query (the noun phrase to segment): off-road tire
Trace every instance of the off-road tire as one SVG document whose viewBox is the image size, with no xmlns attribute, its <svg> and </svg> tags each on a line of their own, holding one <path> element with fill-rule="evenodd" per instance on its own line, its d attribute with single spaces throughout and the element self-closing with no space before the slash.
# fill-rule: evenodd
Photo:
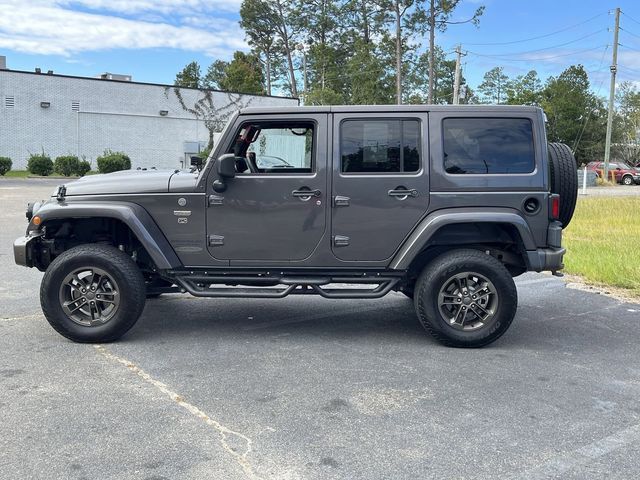
<svg viewBox="0 0 640 480">
<path fill-rule="evenodd" d="M 578 188 L 577 169 L 575 158 L 571 150 L 567 145 L 560 143 L 548 143 L 550 181 L 550 192 L 560 195 L 560 211 L 559 220 L 562 224 L 563 229 L 568 226 L 572 218 L 576 205 Z"/>
<path fill-rule="evenodd" d="M 622 182 L 621 183 L 626 186 L 628 186 L 633 185 L 634 181 L 633 182 L 633 177 L 630 175 L 626 175 L 622 178 Z"/>
<path fill-rule="evenodd" d="M 482 251 L 470 249 L 459 249 L 445 253 L 437 257 L 426 266 L 420 276 L 416 285 L 414 303 L 418 318 L 423 327 L 437 340 L 447 346 L 472 348 L 483 347 L 493 342 L 505 333 L 513 321 L 517 308 L 517 291 L 511 275 L 501 262 Z M 463 272 L 473 272 L 482 276 L 491 281 L 497 292 L 497 306 L 491 323 L 471 331 L 462 331 L 451 326 L 440 312 L 438 300 L 440 290 L 453 276 Z"/>
<path fill-rule="evenodd" d="M 127 254 L 109 245 L 89 244 L 72 248 L 59 255 L 48 267 L 41 283 L 40 296 L 41 307 L 47 320 L 56 331 L 70 340 L 81 343 L 94 343 L 111 342 L 121 337 L 133 327 L 144 309 L 146 292 L 144 278 L 139 268 Z M 88 326 L 77 324 L 64 312 L 59 296 L 61 286 L 67 276 L 73 272 L 84 267 L 98 268 L 106 272 L 120 286 L 118 308 L 111 319 L 104 324 Z"/>
</svg>

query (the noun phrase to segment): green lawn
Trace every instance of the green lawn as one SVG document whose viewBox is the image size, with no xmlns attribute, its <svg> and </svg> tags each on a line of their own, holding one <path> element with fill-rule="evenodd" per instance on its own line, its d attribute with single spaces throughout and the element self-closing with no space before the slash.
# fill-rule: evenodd
<svg viewBox="0 0 640 480">
<path fill-rule="evenodd" d="M 26 178 L 31 173 L 25 170 L 11 170 L 4 175 L 4 176 L 10 178 Z"/>
<path fill-rule="evenodd" d="M 567 250 L 564 261 L 566 273 L 580 276 L 590 283 L 627 289 L 632 296 L 640 298 L 640 259 L 637 246 L 640 239 L 640 197 L 592 197 L 588 198 L 579 198 L 575 214 L 571 223 L 564 233 L 564 243 Z"/>
</svg>

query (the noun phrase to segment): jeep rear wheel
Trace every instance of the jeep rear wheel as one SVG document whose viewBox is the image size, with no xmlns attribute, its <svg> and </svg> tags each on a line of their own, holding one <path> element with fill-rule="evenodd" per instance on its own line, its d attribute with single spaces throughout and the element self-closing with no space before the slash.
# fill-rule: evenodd
<svg viewBox="0 0 640 480">
<path fill-rule="evenodd" d="M 502 263 L 489 255 L 477 250 L 463 249 L 448 252 L 438 257 L 426 266 L 417 282 L 414 301 L 417 314 L 422 325 L 433 337 L 445 345 L 459 347 L 482 347 L 496 340 L 508 329 L 514 318 L 517 307 L 517 291 L 511 275 Z"/>
<path fill-rule="evenodd" d="M 127 254 L 111 246 L 94 244 L 73 247 L 59 256 L 51 263 L 42 280 L 40 298 L 44 315 L 53 328 L 65 337 L 77 342 L 106 342 L 116 340 L 126 333 L 135 323 L 142 312 L 145 302 L 145 282 L 139 268 Z"/>
<path fill-rule="evenodd" d="M 576 205 L 578 188 L 577 167 L 575 159 L 571 150 L 567 145 L 560 143 L 548 143 L 550 181 L 550 192 L 560 195 L 560 205 L 559 220 L 562 224 L 563 229 L 568 226 L 572 218 Z"/>
</svg>

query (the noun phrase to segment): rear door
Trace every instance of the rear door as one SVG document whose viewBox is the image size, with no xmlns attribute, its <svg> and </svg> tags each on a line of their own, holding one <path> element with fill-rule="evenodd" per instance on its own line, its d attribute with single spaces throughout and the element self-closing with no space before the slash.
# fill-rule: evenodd
<svg viewBox="0 0 640 480">
<path fill-rule="evenodd" d="M 381 261 L 390 258 L 427 210 L 429 203 L 429 189 L 427 112 L 409 112 L 405 114 L 333 114 L 332 215 L 332 251 L 337 258 L 347 261 Z"/>
</svg>

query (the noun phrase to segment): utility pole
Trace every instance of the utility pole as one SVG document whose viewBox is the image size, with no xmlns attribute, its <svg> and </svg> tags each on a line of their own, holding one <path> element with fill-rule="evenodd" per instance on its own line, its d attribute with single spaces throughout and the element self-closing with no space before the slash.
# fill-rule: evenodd
<svg viewBox="0 0 640 480">
<path fill-rule="evenodd" d="M 454 79 L 453 104 L 458 106 L 459 102 L 460 85 L 461 67 L 461 58 L 463 55 L 461 49 L 461 45 L 458 45 L 455 50 L 456 54 L 455 76 Z"/>
<path fill-rule="evenodd" d="M 434 82 L 435 58 L 435 0 L 430 0 L 429 21 L 429 44 L 428 67 L 429 71 L 428 94 L 427 104 L 432 104 L 434 95 Z"/>
<path fill-rule="evenodd" d="M 610 153 L 614 107 L 617 66 L 617 53 L 618 45 L 619 27 L 620 9 L 619 7 L 615 9 L 615 21 L 614 36 L 613 51 L 612 64 L 610 68 L 611 73 L 610 90 L 610 94 L 608 108 L 607 128 L 606 132 L 605 149 L 603 176 L 603 180 L 608 180 Z"/>
</svg>

